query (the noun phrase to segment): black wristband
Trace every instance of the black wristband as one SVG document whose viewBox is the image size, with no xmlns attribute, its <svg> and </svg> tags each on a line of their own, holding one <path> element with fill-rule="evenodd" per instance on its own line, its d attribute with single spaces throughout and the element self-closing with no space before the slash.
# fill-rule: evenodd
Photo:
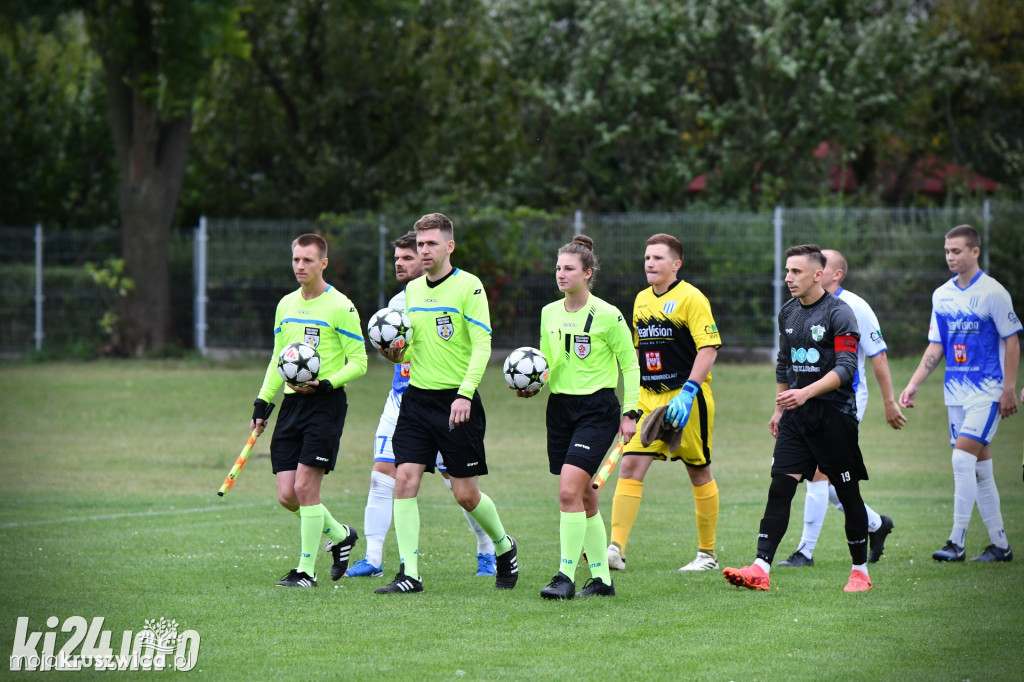
<svg viewBox="0 0 1024 682">
<path fill-rule="evenodd" d="M 257 397 L 253 402 L 254 408 L 252 420 L 257 420 L 257 419 L 266 421 L 269 416 L 269 411 L 272 409 L 269 403 Z"/>
<path fill-rule="evenodd" d="M 628 417 L 636 421 L 637 421 L 641 418 L 643 414 L 643 410 L 632 410 L 623 413 L 623 417 Z"/>
<path fill-rule="evenodd" d="M 316 388 L 316 393 L 327 393 L 333 390 L 333 386 L 330 381 L 325 379 L 326 380 L 320 380 Z"/>
</svg>

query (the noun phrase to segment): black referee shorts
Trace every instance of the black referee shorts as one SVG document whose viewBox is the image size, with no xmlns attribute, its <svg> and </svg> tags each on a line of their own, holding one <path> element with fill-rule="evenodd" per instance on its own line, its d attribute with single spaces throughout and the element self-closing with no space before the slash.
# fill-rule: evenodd
<svg viewBox="0 0 1024 682">
<path fill-rule="evenodd" d="M 432 473 L 435 469 L 437 453 L 440 452 L 448 474 L 454 478 L 468 478 L 487 474 L 484 438 L 486 427 L 486 415 L 478 392 L 474 392 L 469 421 L 449 429 L 449 422 L 452 402 L 459 397 L 457 389 L 428 390 L 409 386 L 404 393 L 393 437 L 395 464 L 414 463 L 425 465 L 427 471 Z"/>
<path fill-rule="evenodd" d="M 852 416 L 846 415 L 820 401 L 812 399 L 796 410 L 788 410 L 784 412 L 779 424 L 779 431 L 775 446 L 771 475 L 790 474 L 801 474 L 806 481 L 812 479 L 817 467 L 834 483 L 869 480 L 858 441 L 858 421 Z"/>
<path fill-rule="evenodd" d="M 592 476 L 597 472 L 609 447 L 615 440 L 621 420 L 620 405 L 614 390 L 610 388 L 603 388 L 592 394 L 586 395 L 551 394 L 548 400 L 546 412 L 547 443 L 550 473 L 560 475 L 563 464 L 571 464 L 586 471 Z"/>
<path fill-rule="evenodd" d="M 343 388 L 337 388 L 326 394 L 288 394 L 284 396 L 271 443 L 271 460 L 273 473 L 297 470 L 299 463 L 330 472 L 335 466 L 347 411 L 347 397 Z"/>
</svg>

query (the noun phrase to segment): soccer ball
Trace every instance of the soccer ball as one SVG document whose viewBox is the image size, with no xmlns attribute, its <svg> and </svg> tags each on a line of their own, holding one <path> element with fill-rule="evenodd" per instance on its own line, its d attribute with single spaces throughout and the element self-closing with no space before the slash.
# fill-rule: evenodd
<svg viewBox="0 0 1024 682">
<path fill-rule="evenodd" d="M 506 381 L 511 388 L 532 392 L 540 389 L 547 381 L 549 372 L 547 360 L 539 350 L 531 347 L 520 347 L 511 352 L 504 362 L 503 370 Z"/>
<path fill-rule="evenodd" d="M 297 385 L 302 385 L 317 378 L 321 364 L 321 358 L 314 347 L 304 342 L 294 342 L 287 345 L 281 352 L 278 358 L 278 371 L 280 375 L 286 382 Z"/>
<path fill-rule="evenodd" d="M 371 317 L 367 326 L 368 336 L 371 343 L 375 348 L 392 349 L 401 349 L 411 341 L 412 333 L 411 321 L 403 310 L 392 308 L 382 308 Z"/>
</svg>

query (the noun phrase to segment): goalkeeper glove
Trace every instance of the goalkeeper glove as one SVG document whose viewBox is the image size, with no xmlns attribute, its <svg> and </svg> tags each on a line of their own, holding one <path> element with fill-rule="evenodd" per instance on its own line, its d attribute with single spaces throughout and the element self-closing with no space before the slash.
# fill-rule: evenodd
<svg viewBox="0 0 1024 682">
<path fill-rule="evenodd" d="M 671 400 L 667 407 L 665 415 L 665 422 L 669 424 L 674 428 L 681 428 L 685 426 L 689 418 L 694 399 L 700 390 L 700 385 L 689 379 L 682 387 L 680 393 Z"/>
</svg>

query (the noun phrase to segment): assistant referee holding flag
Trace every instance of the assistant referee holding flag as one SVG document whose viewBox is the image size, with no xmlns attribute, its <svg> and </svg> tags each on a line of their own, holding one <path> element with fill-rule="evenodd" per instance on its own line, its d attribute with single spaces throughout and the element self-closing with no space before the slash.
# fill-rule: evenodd
<svg viewBox="0 0 1024 682">
<path fill-rule="evenodd" d="M 303 385 L 286 384 L 282 405 L 271 443 L 271 459 L 280 504 L 300 517 L 301 552 L 299 564 L 276 585 L 283 587 L 316 587 L 315 560 L 321 534 L 327 535 L 331 542 L 327 550 L 333 554 L 332 579 L 339 580 L 347 570 L 349 553 L 358 536 L 355 530 L 337 522 L 321 502 L 320 490 L 323 477 L 334 468 L 347 410 L 347 399 L 343 386 L 367 372 L 367 357 L 358 314 L 350 299 L 325 281 L 324 272 L 328 264 L 326 239 L 316 234 L 304 234 L 292 242 L 292 270 L 301 288 L 281 298 L 275 313 L 274 350 L 254 407 L 250 429 L 265 429 L 268 404 L 284 382 L 277 370 L 277 358 L 283 348 L 291 342 L 304 341 L 317 349 L 322 361 L 318 379 Z"/>
</svg>

